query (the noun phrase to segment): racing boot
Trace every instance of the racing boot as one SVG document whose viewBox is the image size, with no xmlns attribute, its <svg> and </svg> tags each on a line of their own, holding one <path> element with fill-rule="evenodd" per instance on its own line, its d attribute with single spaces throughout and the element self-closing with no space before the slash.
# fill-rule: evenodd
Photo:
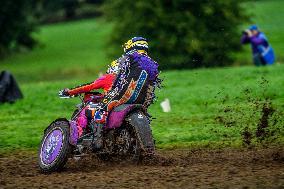
<svg viewBox="0 0 284 189">
<path fill-rule="evenodd" d="M 102 136 L 103 126 L 105 125 L 107 116 L 108 113 L 106 111 L 96 110 L 94 117 L 94 125 L 96 129 L 94 135 L 94 148 L 97 149 L 101 149 L 103 146 L 103 141 Z"/>
<path fill-rule="evenodd" d="M 104 124 L 96 122 L 94 122 L 96 130 L 94 134 L 94 142 L 93 146 L 95 150 L 98 150 L 102 148 L 103 146 L 102 130 L 102 129 L 104 125 Z"/>
</svg>

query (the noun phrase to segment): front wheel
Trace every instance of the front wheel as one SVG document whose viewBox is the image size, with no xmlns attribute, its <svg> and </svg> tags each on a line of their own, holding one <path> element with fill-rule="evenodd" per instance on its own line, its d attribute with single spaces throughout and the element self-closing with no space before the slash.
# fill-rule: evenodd
<svg viewBox="0 0 284 189">
<path fill-rule="evenodd" d="M 40 168 L 42 172 L 47 173 L 49 173 L 54 171 L 58 171 L 62 169 L 66 163 L 71 152 L 72 147 L 69 143 L 69 136 L 70 130 L 68 122 L 64 121 L 57 121 L 53 123 L 52 123 L 45 132 L 43 137 L 39 151 L 38 158 L 38 163 Z"/>
</svg>

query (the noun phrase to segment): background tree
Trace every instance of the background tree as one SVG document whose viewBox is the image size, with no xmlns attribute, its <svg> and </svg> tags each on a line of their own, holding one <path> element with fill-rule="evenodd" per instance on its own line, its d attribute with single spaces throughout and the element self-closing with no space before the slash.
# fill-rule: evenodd
<svg viewBox="0 0 284 189">
<path fill-rule="evenodd" d="M 247 18 L 241 6 L 241 1 L 229 0 L 226 1 L 222 0 L 198 0 L 138 0 L 134 1 L 130 0 L 106 0 L 105 12 L 108 18 L 114 22 L 114 29 L 110 41 L 111 45 L 110 52 L 117 55 L 120 46 L 124 42 L 129 38 L 133 36 L 145 36 L 150 42 L 151 53 L 159 61 L 162 68 L 169 69 L 174 69 L 204 67 L 223 66 L 232 64 L 232 52 L 240 49 L 238 26 L 244 22 Z"/>
<path fill-rule="evenodd" d="M 76 11 L 79 7 L 79 0 L 58 0 L 54 1 L 46 0 L 42 0 L 41 3 L 41 14 L 42 12 L 41 19 L 44 21 L 48 20 L 51 18 L 56 19 L 60 19 L 60 17 L 58 14 L 58 12 L 62 11 L 63 13 L 64 20 L 67 19 L 73 19 L 76 15 Z"/>
<path fill-rule="evenodd" d="M 36 44 L 36 42 L 31 35 L 35 28 L 35 19 L 34 14 L 36 13 L 35 8 L 36 10 L 36 0 L 1 0 L 0 13 L 0 55 L 1 57 L 5 55 L 14 50 L 16 50 L 22 47 L 31 48 Z"/>
<path fill-rule="evenodd" d="M 40 22 L 44 24 L 47 23 L 61 22 L 80 19 L 97 17 L 102 15 L 100 8 L 103 3 L 103 0 L 58 0 L 54 1 L 48 0 L 41 0 L 41 11 Z"/>
</svg>

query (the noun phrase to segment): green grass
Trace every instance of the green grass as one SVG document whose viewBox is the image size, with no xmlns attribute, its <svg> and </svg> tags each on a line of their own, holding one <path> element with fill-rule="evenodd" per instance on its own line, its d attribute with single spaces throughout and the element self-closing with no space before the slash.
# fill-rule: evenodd
<svg viewBox="0 0 284 189">
<path fill-rule="evenodd" d="M 239 117 L 242 115 L 237 111 L 234 112 L 236 117 L 241 119 L 240 124 L 233 127 L 227 127 L 215 120 L 218 116 L 222 116 L 228 119 L 236 120 L 226 115 L 223 111 L 225 107 L 230 106 L 237 108 L 242 108 L 241 112 L 253 113 L 253 107 L 246 103 L 248 98 L 260 98 L 257 102 L 263 102 L 265 96 L 272 101 L 274 109 L 283 114 L 284 110 L 284 81 L 281 73 L 284 73 L 284 65 L 265 67 L 260 68 L 254 67 L 207 69 L 188 71 L 172 71 L 161 74 L 165 78 L 164 87 L 158 94 L 158 102 L 151 107 L 150 112 L 156 119 L 152 123 L 154 134 L 158 147 L 187 147 L 196 145 L 201 146 L 239 146 L 241 142 L 240 130 L 249 122 L 258 123 L 260 115 L 253 115 L 253 118 L 245 117 Z M 74 106 L 80 101 L 77 99 L 60 99 L 56 96 L 58 90 L 67 86 L 71 86 L 80 81 L 74 80 L 70 80 L 62 82 L 43 82 L 22 84 L 22 88 L 25 98 L 12 105 L 6 104 L 0 106 L 1 115 L 0 118 L 1 127 L 0 137 L 1 141 L 0 148 L 34 148 L 38 146 L 41 137 L 44 129 L 51 121 L 58 117 L 69 117 L 74 109 Z M 163 113 L 159 104 L 165 98 L 169 98 L 172 106 L 172 112 L 168 113 Z M 283 130 L 277 134 L 277 142 L 283 143 L 283 139 L 280 134 L 283 134 Z M 264 87 L 261 83 L 264 77 L 268 81 L 268 85 Z M 249 96 L 243 91 L 249 88 L 252 92 Z M 279 124 L 283 124 L 283 118 L 280 117 Z"/>
<path fill-rule="evenodd" d="M 83 78 L 87 76 L 91 76 L 105 70 L 108 61 L 107 60 L 105 52 L 105 42 L 107 37 L 111 30 L 111 25 L 101 20 L 90 19 L 81 21 L 64 23 L 52 25 L 48 25 L 41 27 L 35 36 L 40 42 L 39 46 L 33 51 L 14 55 L 0 62 L 0 70 L 4 69 L 9 70 L 16 76 L 20 82 L 32 82 L 58 80 L 76 78 Z"/>
<path fill-rule="evenodd" d="M 158 117 L 154 122 L 154 131 L 158 143 L 162 146 L 170 146 L 174 145 L 179 146 L 194 145 L 198 144 L 205 145 L 212 143 L 217 146 L 226 145 L 238 146 L 241 142 L 241 132 L 247 124 L 256 125 L 259 123 L 261 107 L 258 108 L 247 102 L 252 99 L 260 104 L 264 103 L 266 98 L 271 100 L 274 108 L 278 111 L 278 127 L 284 126 L 283 119 L 280 115 L 283 115 L 284 105 L 283 107 L 284 97 L 283 87 L 284 81 L 281 73 L 284 69 L 284 65 L 279 66 L 259 68 L 253 67 L 230 68 L 216 69 L 208 69 L 192 71 L 174 71 L 165 73 L 165 87 L 159 94 L 159 99 L 169 98 L 171 102 L 173 111 L 170 114 L 162 113 L 158 104 L 154 106 L 150 111 Z M 233 127 L 227 128 L 215 119 L 221 115 L 227 121 L 238 121 Z M 228 113 L 223 113 L 227 107 L 231 107 L 233 115 Z M 264 79 L 268 80 L 268 84 L 262 84 Z M 249 94 L 245 92 L 248 88 L 251 92 Z M 241 116 L 245 112 L 248 116 Z"/>
<path fill-rule="evenodd" d="M 154 136 L 158 147 L 163 148 L 202 146 L 218 147 L 223 146 L 240 146 L 242 142 L 241 133 L 246 126 L 254 128 L 258 125 L 261 115 L 261 108 L 251 103 L 251 99 L 261 105 L 270 100 L 275 111 L 273 115 L 279 121 L 274 125 L 272 118 L 268 121 L 273 130 L 279 128 L 275 134 L 276 139 L 270 143 L 277 144 L 283 144 L 284 84 L 283 76 L 284 64 L 277 64 L 269 67 L 257 67 L 249 66 L 226 68 L 173 71 L 163 72 L 164 88 L 157 92 L 159 101 L 151 107 L 150 112 L 156 119 L 152 122 Z M 35 36 L 40 40 L 41 45 L 33 51 L 14 55 L 0 62 L 0 70 L 4 69 L 12 72 L 19 82 L 25 98 L 13 104 L 6 104 L 0 105 L 0 151 L 15 149 L 34 149 L 38 147 L 44 129 L 50 122 L 59 117 L 70 117 L 75 105 L 79 103 L 79 99 L 58 99 L 57 94 L 58 90 L 67 87 L 71 87 L 94 80 L 99 72 L 105 70 L 107 63 L 111 61 L 106 57 L 104 44 L 111 31 L 112 26 L 104 21 L 91 19 L 78 22 L 72 22 L 43 26 Z M 280 20 L 284 15 L 282 9 L 284 1 L 261 1 L 256 3 L 252 3 L 255 14 L 254 20 L 267 34 L 279 57 L 284 50 L 282 45 L 284 41 L 283 37 L 284 25 Z M 171 113 L 162 113 L 159 103 L 169 97 L 172 108 Z M 250 64 L 250 50 L 248 46 L 243 54 L 237 56 Z M 262 15 L 263 10 L 271 10 L 275 8 L 269 17 Z M 225 127 L 229 121 L 235 122 L 232 127 Z M 220 117 L 226 121 L 223 122 L 217 121 Z M 230 112 L 223 111 L 229 108 Z"/>
</svg>

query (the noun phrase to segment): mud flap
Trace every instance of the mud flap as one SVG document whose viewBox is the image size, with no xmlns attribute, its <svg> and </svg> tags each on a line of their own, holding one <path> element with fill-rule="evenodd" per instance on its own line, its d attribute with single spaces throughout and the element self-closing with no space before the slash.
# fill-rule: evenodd
<svg viewBox="0 0 284 189">
<path fill-rule="evenodd" d="M 123 104 L 119 106 L 118 106 L 113 109 L 108 117 L 108 120 L 105 128 L 110 128 L 108 129 L 116 128 L 120 127 L 122 124 L 125 118 L 129 113 L 139 109 L 140 110 L 144 112 L 143 106 L 138 104 Z"/>
<path fill-rule="evenodd" d="M 133 126 L 136 132 L 137 136 L 140 141 L 142 150 L 148 154 L 153 154 L 155 149 L 154 142 L 150 125 L 148 118 L 145 116 L 143 112 L 139 111 L 134 111 L 136 112 L 131 113 L 128 118 L 129 123 Z"/>
</svg>

